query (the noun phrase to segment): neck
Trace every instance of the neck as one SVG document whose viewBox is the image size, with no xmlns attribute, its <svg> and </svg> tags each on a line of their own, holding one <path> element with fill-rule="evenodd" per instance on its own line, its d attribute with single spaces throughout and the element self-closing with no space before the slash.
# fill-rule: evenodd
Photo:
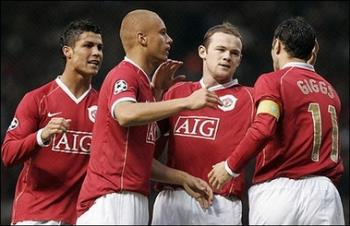
<svg viewBox="0 0 350 226">
<path fill-rule="evenodd" d="M 298 58 L 290 57 L 286 54 L 285 56 L 281 57 L 280 56 L 279 63 L 279 68 L 281 68 L 286 64 L 291 62 L 295 62 L 306 63 L 306 60 L 305 60 Z"/>
<path fill-rule="evenodd" d="M 147 58 L 147 56 L 143 53 L 130 51 L 130 53 L 127 53 L 126 56 L 128 58 L 139 66 L 147 75 L 150 78 L 156 67 L 153 61 L 152 63 L 151 60 Z"/>
<path fill-rule="evenodd" d="M 90 88 L 92 77 L 90 76 L 84 76 L 80 74 L 70 73 L 66 71 L 65 70 L 60 78 L 60 79 L 67 87 L 72 93 L 74 96 L 78 98 L 83 94 Z"/>
<path fill-rule="evenodd" d="M 224 84 L 229 82 L 232 81 L 232 75 L 230 78 L 219 80 L 221 79 L 215 77 L 220 77 L 210 74 L 210 72 L 205 68 L 203 68 L 203 75 L 202 80 L 203 78 L 203 84 L 204 82 L 205 86 L 209 88 L 210 87 L 215 86 L 220 84 Z"/>
</svg>

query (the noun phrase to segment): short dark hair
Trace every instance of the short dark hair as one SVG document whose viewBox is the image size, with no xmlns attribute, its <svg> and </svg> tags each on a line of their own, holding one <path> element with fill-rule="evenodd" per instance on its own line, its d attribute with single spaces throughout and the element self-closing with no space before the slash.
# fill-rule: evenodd
<svg viewBox="0 0 350 226">
<path fill-rule="evenodd" d="M 99 26 L 90 20 L 88 19 L 80 19 L 73 21 L 68 24 L 60 38 L 59 45 L 60 43 L 60 51 L 64 46 L 68 46 L 73 47 L 79 36 L 81 34 L 84 32 L 92 32 L 97 34 L 101 34 L 101 30 Z M 61 57 L 65 58 L 64 56 Z"/>
<path fill-rule="evenodd" d="M 203 40 L 202 45 L 204 45 L 207 49 L 210 43 L 210 37 L 216 33 L 220 32 L 233 35 L 241 39 L 242 43 L 243 42 L 242 37 L 237 27 L 228 22 L 223 22 L 222 24 L 214 26 L 209 29 L 204 36 Z"/>
<path fill-rule="evenodd" d="M 302 17 L 296 17 L 285 20 L 281 23 L 278 26 L 275 30 L 273 40 L 278 39 L 285 45 L 285 49 L 290 56 L 293 57 L 306 60 L 310 58 L 313 49 L 315 45 L 316 35 L 314 30 L 311 25 L 306 22 Z"/>
</svg>

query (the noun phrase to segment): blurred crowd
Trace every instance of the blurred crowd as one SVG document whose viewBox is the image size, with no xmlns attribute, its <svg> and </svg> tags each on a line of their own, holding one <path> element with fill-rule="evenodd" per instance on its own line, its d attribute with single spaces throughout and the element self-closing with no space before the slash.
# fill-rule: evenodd
<svg viewBox="0 0 350 226">
<path fill-rule="evenodd" d="M 143 8 L 155 11 L 163 18 L 169 34 L 174 41 L 169 58 L 185 61 L 178 73 L 186 75 L 189 80 L 198 80 L 201 76 L 201 60 L 198 56 L 197 49 L 206 30 L 212 26 L 227 21 L 238 26 L 243 36 L 243 57 L 242 62 L 235 76 L 242 85 L 253 86 L 259 74 L 273 70 L 270 54 L 272 36 L 275 26 L 285 19 L 292 16 L 303 16 L 316 30 L 320 47 L 320 51 L 315 68 L 317 72 L 325 77 L 335 87 L 342 101 L 342 109 L 340 130 L 341 144 L 341 155 L 345 163 L 346 171 L 339 189 L 344 205 L 346 223 L 349 225 L 349 85 L 349 1 L 289 1 L 278 2 L 272 1 L 247 1 L 241 2 L 229 1 L 168 1 L 103 1 L 11 2 L 1 2 L 1 141 L 11 121 L 17 105 L 25 93 L 53 79 L 63 71 L 63 62 L 60 58 L 59 35 L 69 21 L 79 18 L 89 18 L 101 25 L 104 45 L 104 61 L 101 70 L 93 82 L 95 88 L 99 89 L 106 74 L 112 67 L 124 57 L 119 36 L 119 30 L 121 19 L 128 11 L 138 8 Z M 18 173 L 21 166 L 6 168 L 1 163 L 1 224 L 9 224 L 10 210 Z"/>
</svg>

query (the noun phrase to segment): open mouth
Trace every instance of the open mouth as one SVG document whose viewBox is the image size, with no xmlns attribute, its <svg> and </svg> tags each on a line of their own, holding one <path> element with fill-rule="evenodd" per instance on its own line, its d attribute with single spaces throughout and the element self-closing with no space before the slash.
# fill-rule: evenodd
<svg viewBox="0 0 350 226">
<path fill-rule="evenodd" d="M 227 69 L 230 69 L 231 66 L 229 65 L 223 64 L 219 64 L 219 66 Z"/>
<path fill-rule="evenodd" d="M 92 64 L 96 66 L 99 66 L 100 65 L 100 61 L 96 60 L 92 60 L 87 62 L 89 63 L 87 64 Z"/>
</svg>

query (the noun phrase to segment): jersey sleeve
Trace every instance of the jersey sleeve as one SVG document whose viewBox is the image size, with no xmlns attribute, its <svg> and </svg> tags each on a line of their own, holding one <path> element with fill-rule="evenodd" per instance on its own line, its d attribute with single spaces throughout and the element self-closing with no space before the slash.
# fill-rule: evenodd
<svg viewBox="0 0 350 226">
<path fill-rule="evenodd" d="M 254 101 L 256 106 L 262 100 L 271 100 L 275 102 L 281 106 L 282 104 L 280 91 L 280 87 L 279 80 L 275 79 L 272 74 L 264 74 L 259 77 L 254 86 Z"/>
<path fill-rule="evenodd" d="M 119 72 L 113 72 L 110 82 L 108 91 L 110 89 L 108 106 L 113 116 L 113 110 L 117 103 L 124 101 L 129 101 L 136 102 L 137 100 L 137 96 L 138 84 L 137 80 L 134 76 L 130 76 L 130 74 L 123 74 Z"/>
<path fill-rule="evenodd" d="M 21 101 L 18 106 L 16 110 L 15 115 L 6 133 L 1 152 L 3 161 L 5 166 L 10 166 L 24 161 L 29 158 L 31 154 L 35 151 L 38 146 L 37 139 L 36 137 L 39 123 L 38 105 L 34 98 L 32 94 L 26 94 Z"/>
</svg>

